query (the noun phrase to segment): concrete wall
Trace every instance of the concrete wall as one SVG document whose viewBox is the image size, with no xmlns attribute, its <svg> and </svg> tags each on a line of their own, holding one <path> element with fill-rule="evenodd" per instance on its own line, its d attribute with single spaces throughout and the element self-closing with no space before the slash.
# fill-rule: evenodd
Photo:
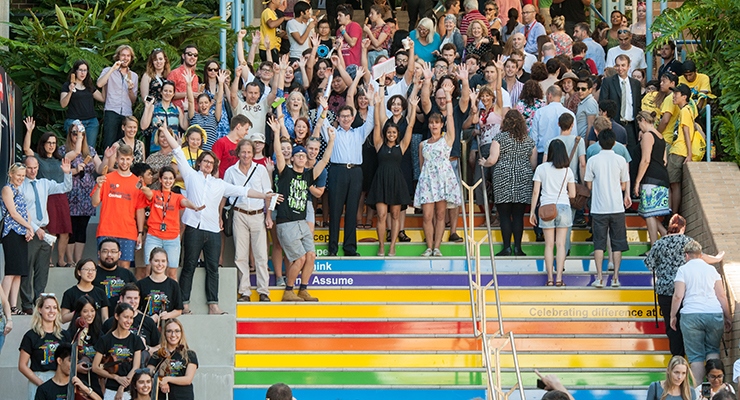
<svg viewBox="0 0 740 400">
<path fill-rule="evenodd" d="M 740 356 L 740 296 L 740 169 L 735 163 L 711 162 L 687 163 L 684 172 L 684 181 L 682 187 L 682 197 L 681 214 L 687 219 L 687 229 L 686 234 L 700 242 L 706 254 L 715 254 L 719 251 L 725 251 L 724 263 L 717 269 L 724 274 L 730 306 L 734 316 L 732 330 L 724 336 L 721 354 L 726 367 L 727 382 L 731 382 L 732 365 Z"/>
<path fill-rule="evenodd" d="M 206 315 L 207 309 L 205 302 L 204 285 L 205 271 L 200 267 L 196 272 L 191 299 L 191 307 L 195 314 L 180 317 L 184 326 L 189 347 L 196 351 L 200 364 L 194 380 L 195 399 L 233 399 L 235 341 L 236 331 L 235 306 L 236 280 L 236 268 L 221 268 L 219 287 L 221 307 L 230 314 L 216 316 Z M 27 395 L 27 380 L 17 371 L 18 350 L 22 337 L 30 327 L 31 316 L 16 317 L 14 319 L 14 328 L 7 338 L 0 357 L 0 386 L 2 390 L 1 399 L 25 399 Z M 50 278 L 47 292 L 54 292 L 60 298 L 64 291 L 75 283 L 71 269 L 54 268 L 50 272 Z"/>
</svg>

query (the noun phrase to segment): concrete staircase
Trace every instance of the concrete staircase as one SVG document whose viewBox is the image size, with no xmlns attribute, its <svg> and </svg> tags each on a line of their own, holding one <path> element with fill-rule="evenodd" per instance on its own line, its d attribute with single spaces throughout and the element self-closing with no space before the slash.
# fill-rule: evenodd
<svg viewBox="0 0 740 400">
<path fill-rule="evenodd" d="M 317 243 L 320 258 L 310 291 L 322 302 L 310 304 L 278 303 L 283 292 L 275 287 L 271 296 L 273 303 L 237 304 L 237 332 L 234 382 L 234 400 L 262 397 L 267 386 L 283 381 L 294 388 L 296 399 L 362 400 L 386 398 L 465 400 L 485 396 L 485 377 L 479 341 L 474 338 L 463 244 L 447 244 L 442 247 L 445 258 L 418 258 L 424 247 L 417 227 L 422 218 L 408 215 L 406 232 L 415 240 L 410 244 L 399 244 L 396 258 L 369 257 L 377 253 L 377 244 L 361 242 L 359 251 L 365 258 L 321 257 L 326 244 Z M 566 269 L 565 288 L 544 287 L 543 243 L 534 242 L 533 232 L 527 227 L 524 250 L 528 257 L 497 258 L 504 330 L 514 332 L 527 399 L 539 399 L 543 393 L 535 388 L 535 368 L 544 373 L 556 373 L 578 399 L 644 399 L 645 388 L 652 381 L 664 378 L 664 368 L 670 356 L 661 317 L 656 327 L 653 304 L 652 279 L 638 256 L 647 249 L 643 220 L 632 216 L 628 218 L 630 249 L 622 265 L 621 288 L 590 288 L 595 273 L 587 230 L 573 230 L 574 245 Z M 505 348 L 501 361 L 503 391 L 516 384 L 512 358 Z M 492 288 L 487 295 L 488 333 L 499 330 Z M 372 241 L 376 231 L 362 230 L 358 238 Z M 316 241 L 320 242 L 325 230 L 316 229 Z M 495 252 L 499 250 L 500 233 L 496 234 Z M 481 262 L 490 273 L 491 264 Z M 502 341 L 492 340 L 495 348 Z"/>
</svg>

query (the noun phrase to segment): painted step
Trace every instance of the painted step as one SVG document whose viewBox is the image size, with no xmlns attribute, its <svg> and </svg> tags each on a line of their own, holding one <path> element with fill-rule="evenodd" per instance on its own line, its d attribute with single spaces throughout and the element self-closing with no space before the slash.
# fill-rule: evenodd
<svg viewBox="0 0 740 400">
<path fill-rule="evenodd" d="M 429 318 L 450 319 L 471 318 L 471 309 L 469 304 L 401 304 L 397 305 L 381 304 L 301 303 L 265 303 L 257 305 L 241 303 L 237 307 L 237 319 L 262 319 L 267 320 L 286 319 L 299 320 L 322 319 L 375 319 L 379 318 L 416 320 Z M 504 318 L 564 320 L 578 320 L 595 319 L 616 321 L 626 319 L 640 318 L 649 319 L 654 318 L 653 304 L 635 303 L 633 304 L 615 304 L 561 305 L 539 304 L 518 305 L 506 304 L 501 306 Z M 486 311 L 488 318 L 497 318 L 496 305 L 488 305 Z"/>
<path fill-rule="evenodd" d="M 468 272 L 468 265 L 466 259 L 460 256 L 456 257 L 417 257 L 413 258 L 397 257 L 336 257 L 318 258 L 314 265 L 316 272 Z M 495 258 L 498 273 L 545 272 L 544 259 L 531 257 L 523 258 L 503 257 L 505 258 Z M 577 256 L 566 258 L 565 269 L 567 273 L 597 271 L 593 257 Z M 620 271 L 625 272 L 648 272 L 642 257 L 627 257 L 622 259 Z M 487 256 L 480 261 L 481 273 L 491 273 L 491 263 Z M 608 261 L 606 257 L 602 264 L 602 271 L 608 271 Z M 371 252 L 376 250 L 364 248 L 360 244 L 359 251 Z"/>
<path fill-rule="evenodd" d="M 362 386 L 386 385 L 431 386 L 478 386 L 485 385 L 485 371 L 471 371 L 463 373 L 459 371 L 304 371 L 282 370 L 260 371 L 237 371 L 235 373 L 235 385 L 260 385 L 269 386 L 275 382 L 287 382 L 291 387 L 305 385 L 317 386 L 323 385 Z M 621 387 L 648 386 L 651 382 L 665 379 L 665 370 L 646 372 L 565 372 L 559 371 L 555 372 L 563 384 L 568 388 L 583 386 Z M 515 372 L 502 372 L 502 386 L 510 387 L 517 383 Z M 525 382 L 525 387 L 534 386 L 538 377 L 531 371 L 522 371 L 522 381 Z M 542 373 L 551 373 L 543 370 Z"/>
<path fill-rule="evenodd" d="M 311 293 L 325 303 L 329 302 L 412 303 L 428 302 L 433 303 L 469 303 L 470 299 L 469 289 L 465 288 L 452 289 L 415 287 L 402 289 L 379 287 L 374 289 L 346 288 L 339 289 L 329 288 L 318 288 L 312 289 Z M 639 289 L 603 290 L 549 287 L 540 289 L 499 289 L 501 303 L 549 303 L 553 304 L 574 303 L 608 303 L 637 302 L 648 303 L 654 301 L 654 294 L 653 290 Z M 274 289 L 269 296 L 273 302 L 281 302 L 283 291 Z M 487 301 L 495 304 L 495 294 L 492 288 L 487 291 Z M 252 302 L 259 302 L 259 294 L 255 291 L 252 295 Z M 244 305 L 245 308 L 257 305 Z"/>
<path fill-rule="evenodd" d="M 420 242 L 398 243 L 396 249 L 396 257 L 418 257 L 427 249 L 426 244 L 419 241 Z M 440 247 L 442 254 L 447 257 L 465 257 L 465 243 L 453 243 L 443 242 Z M 572 244 L 570 256 L 589 256 L 594 250 L 592 242 L 577 242 Z M 530 257 L 542 257 L 544 253 L 544 242 L 536 242 L 534 243 L 522 243 L 522 251 Z M 378 243 L 358 243 L 357 251 L 361 256 L 372 257 L 377 257 L 378 251 Z M 648 243 L 638 242 L 630 243 L 629 251 L 623 252 L 623 256 L 638 256 L 646 252 L 649 248 Z M 318 257 L 324 257 L 328 256 L 328 244 L 322 243 L 316 243 L 316 252 Z M 481 246 L 481 254 L 487 258 L 490 252 L 488 245 Z M 503 246 L 499 243 L 494 243 L 494 254 L 502 250 Z M 340 241 L 338 256 L 344 256 Z M 389 246 L 386 242 L 385 249 L 386 255 L 389 249 Z M 513 257 L 500 257 L 503 258 L 515 258 Z"/>
<path fill-rule="evenodd" d="M 443 287 L 460 287 L 469 285 L 468 273 L 386 273 L 318 272 L 312 276 L 309 284 L 312 288 L 319 287 L 411 287 L 415 286 L 420 287 L 430 286 Z M 543 287 L 547 280 L 546 275 L 539 273 L 498 274 L 499 287 Z M 648 273 L 620 273 L 620 281 L 623 287 L 652 287 L 652 276 Z M 566 270 L 563 279 L 567 287 L 580 287 L 587 286 L 595 280 L 595 275 L 588 273 L 572 273 Z M 492 279 L 491 275 L 482 275 L 482 281 L 487 282 Z M 253 273 L 250 278 L 252 286 L 256 286 L 256 277 Z M 274 276 L 270 275 L 270 286 L 275 286 Z M 294 286 L 298 286 L 300 282 L 299 277 Z M 252 299 L 257 299 L 256 294 Z"/>
<path fill-rule="evenodd" d="M 647 230 L 643 228 L 631 228 L 627 230 L 627 242 L 646 242 L 649 240 Z M 373 242 L 378 240 L 377 229 L 358 229 L 356 233 L 358 242 Z M 418 228 L 405 229 L 405 232 L 412 242 L 423 242 L 425 237 L 422 229 Z M 316 228 L 314 232 L 314 241 L 317 243 L 328 243 L 329 239 L 329 232 L 328 228 Z M 582 242 L 592 235 L 585 229 L 577 229 L 572 231 L 571 236 L 571 240 L 575 242 Z M 536 241 L 536 235 L 532 228 L 524 229 L 522 240 L 525 243 L 531 243 Z M 483 228 L 476 228 L 475 233 L 475 240 L 479 241 L 487 235 L 487 230 Z M 500 229 L 492 229 L 493 241 L 500 243 L 502 240 L 502 235 Z M 449 230 L 446 230 L 443 237 L 443 242 L 447 242 L 449 238 Z M 339 237 L 340 244 L 344 239 L 344 231 L 342 230 Z M 463 232 L 462 226 L 457 233 L 462 236 Z"/>
<path fill-rule="evenodd" d="M 296 388 L 293 392 L 294 397 L 301 400 L 367 400 L 390 399 L 419 400 L 434 400 L 438 399 L 451 400 L 468 400 L 476 398 L 485 398 L 485 392 L 484 388 L 472 389 L 446 389 L 442 388 L 422 389 L 386 389 L 364 388 L 338 388 Z M 645 400 L 646 389 L 618 390 L 570 390 L 577 400 Z M 234 400 L 251 400 L 264 398 L 268 384 L 263 387 L 255 388 L 234 389 Z M 526 390 L 526 400 L 540 400 L 545 392 L 540 390 Z M 509 400 L 519 400 L 518 392 L 514 392 Z"/>
<path fill-rule="evenodd" d="M 253 370 L 277 368 L 306 369 L 335 368 L 405 368 L 422 369 L 445 368 L 479 368 L 483 365 L 480 352 L 470 353 L 457 352 L 451 353 L 389 353 L 354 353 L 310 354 L 306 353 L 288 354 L 282 353 L 235 354 L 235 367 Z M 670 353 L 664 354 L 650 352 L 643 354 L 573 354 L 519 353 L 518 358 L 520 368 L 558 368 L 562 369 L 571 368 L 598 369 L 665 368 L 671 357 Z M 499 364 L 501 368 L 514 368 L 513 358 L 507 354 L 502 354 Z"/>
<path fill-rule="evenodd" d="M 645 228 L 646 226 L 645 220 L 637 214 L 629 213 L 626 216 L 626 227 L 631 228 Z M 408 228 L 422 228 L 423 218 L 422 214 L 406 214 L 405 227 Z M 485 222 L 485 216 L 481 213 L 476 213 L 474 216 L 475 226 L 478 227 L 482 226 Z M 524 226 L 529 227 L 533 226 L 529 222 L 529 215 L 527 212 L 524 217 Z M 461 232 L 463 225 L 462 215 L 458 219 L 458 228 Z M 316 214 L 316 221 L 323 221 L 321 214 Z M 340 226 L 344 226 L 344 218 L 343 216 L 340 222 Z M 374 227 L 376 224 L 377 218 L 374 218 L 373 223 Z"/>
<path fill-rule="evenodd" d="M 356 352 L 399 352 L 430 351 L 480 351 L 480 340 L 470 337 L 445 338 L 393 337 L 300 337 L 296 338 L 252 337 L 236 337 L 236 352 L 279 352 L 288 349 L 292 352 L 335 352 L 339 351 Z M 573 338 L 560 336 L 556 337 L 523 337 L 517 336 L 514 341 L 518 352 L 578 352 L 594 351 L 599 352 L 670 351 L 666 336 L 652 338 L 604 337 Z M 503 344 L 504 338 L 491 339 L 491 346 L 498 348 Z M 510 346 L 505 347 L 510 351 Z"/>
</svg>

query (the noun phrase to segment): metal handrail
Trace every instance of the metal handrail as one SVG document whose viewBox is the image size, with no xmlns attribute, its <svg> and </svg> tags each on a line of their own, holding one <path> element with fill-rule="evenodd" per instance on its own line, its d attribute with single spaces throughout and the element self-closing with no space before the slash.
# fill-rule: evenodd
<svg viewBox="0 0 740 400">
<path fill-rule="evenodd" d="M 470 222 L 468 222 L 465 208 L 465 204 L 461 205 L 464 233 L 465 252 L 469 282 L 469 289 L 470 301 L 472 313 L 471 312 L 474 331 L 476 338 L 481 334 L 478 326 L 478 320 L 476 314 L 474 289 L 472 284 L 473 280 L 472 272 L 471 268 L 472 264 L 471 259 L 471 241 L 466 238 L 468 231 L 468 226 L 474 227 L 474 201 L 469 201 L 471 208 L 469 213 L 470 217 Z M 464 184 L 466 188 L 468 187 L 461 178 L 462 185 L 461 186 L 461 198 L 464 203 L 465 195 L 463 188 Z M 468 193 L 470 199 L 473 199 L 473 191 L 478 184 L 477 182 Z M 458 174 L 462 177 L 460 163 L 458 163 Z"/>
</svg>

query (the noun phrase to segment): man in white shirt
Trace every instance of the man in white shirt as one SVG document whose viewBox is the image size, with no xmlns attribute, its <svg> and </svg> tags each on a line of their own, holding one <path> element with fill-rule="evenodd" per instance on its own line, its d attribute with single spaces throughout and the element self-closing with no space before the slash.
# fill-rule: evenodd
<svg viewBox="0 0 740 400">
<path fill-rule="evenodd" d="M 260 93 L 260 87 L 258 83 L 253 81 L 246 84 L 241 92 L 238 87 L 239 79 L 234 79 L 231 86 L 230 99 L 234 115 L 241 114 L 247 116 L 252 124 L 252 128 L 258 132 L 266 132 L 266 118 L 267 114 L 271 109 L 270 105 L 274 100 L 277 93 L 276 80 L 272 81 L 272 88 L 268 94 L 263 97 Z M 240 65 L 236 70 L 236 77 L 242 76 L 242 71 L 247 68 Z"/>
<path fill-rule="evenodd" d="M 238 302 L 249 302 L 251 296 L 250 283 L 249 260 L 250 248 L 253 253 L 257 279 L 257 290 L 260 302 L 269 302 L 269 278 L 267 248 L 267 230 L 274 225 L 268 208 L 270 204 L 263 199 L 256 199 L 240 196 L 233 203 L 233 236 L 235 247 L 235 263 L 241 274 L 238 285 Z M 270 176 L 265 167 L 252 161 L 254 150 L 253 142 L 247 139 L 241 139 L 235 148 L 239 161 L 227 169 L 224 176 L 224 181 L 233 185 L 243 187 L 261 193 L 272 193 Z M 226 202 L 224 198 L 222 205 Z"/>
<path fill-rule="evenodd" d="M 300 59 L 304 51 L 309 48 L 309 37 L 317 22 L 317 19 L 312 18 L 312 11 L 310 3 L 299 1 L 294 5 L 294 12 L 295 18 L 287 22 L 287 27 L 288 37 L 290 44 L 290 61 L 296 61 Z"/>
<path fill-rule="evenodd" d="M 182 293 L 184 306 L 183 314 L 190 314 L 189 305 L 193 277 L 200 253 L 203 253 L 206 271 L 205 292 L 210 314 L 226 314 L 218 307 L 218 263 L 221 244 L 221 232 L 220 204 L 223 196 L 238 197 L 249 197 L 270 200 L 274 193 L 261 193 L 249 188 L 229 184 L 218 178 L 218 160 L 212 151 L 203 151 L 196 160 L 195 169 L 190 166 L 184 153 L 178 142 L 166 128 L 159 128 L 159 134 L 164 135 L 171 147 L 186 186 L 188 199 L 198 207 L 206 206 L 199 211 L 187 208 L 182 215 L 182 221 L 186 226 L 183 236 L 184 262 L 179 282 Z"/>
<path fill-rule="evenodd" d="M 72 188 L 72 176 L 70 172 L 71 165 L 69 159 L 63 157 L 61 166 L 64 173 L 64 181 L 60 183 L 44 178 L 37 179 L 39 168 L 39 162 L 34 156 L 30 156 L 25 159 L 26 171 L 26 177 L 20 188 L 27 205 L 27 212 L 34 231 L 33 239 L 28 244 L 28 257 L 29 275 L 21 278 L 21 285 L 20 289 L 21 305 L 23 310 L 32 310 L 36 299 L 45 290 L 48 280 L 49 261 L 53 246 L 44 240 L 46 233 L 45 229 L 49 222 L 49 217 L 47 205 L 49 195 L 69 192 Z"/>
<path fill-rule="evenodd" d="M 628 165 L 624 158 L 616 154 L 612 149 L 616 141 L 614 133 L 610 128 L 599 132 L 598 142 L 603 150 L 588 160 L 584 180 L 587 186 L 592 192 L 590 213 L 592 217 L 593 227 L 594 258 L 597 271 L 597 278 L 592 285 L 598 288 L 604 288 L 604 281 L 602 277 L 602 266 L 608 237 L 611 243 L 610 253 L 614 259 L 614 275 L 611 286 L 616 287 L 620 286 L 618 278 L 622 252 L 629 250 L 626 235 L 625 209 L 631 206 L 632 202 L 629 194 L 630 182 Z"/>
<path fill-rule="evenodd" d="M 610 49 L 609 50 L 606 57 L 606 67 L 615 67 L 616 57 L 622 54 L 627 55 L 631 61 L 628 74 L 630 77 L 635 69 L 646 69 L 647 65 L 645 59 L 645 54 L 642 49 L 631 44 L 632 36 L 631 32 L 627 29 L 619 29 L 618 34 L 619 45 Z"/>
</svg>

